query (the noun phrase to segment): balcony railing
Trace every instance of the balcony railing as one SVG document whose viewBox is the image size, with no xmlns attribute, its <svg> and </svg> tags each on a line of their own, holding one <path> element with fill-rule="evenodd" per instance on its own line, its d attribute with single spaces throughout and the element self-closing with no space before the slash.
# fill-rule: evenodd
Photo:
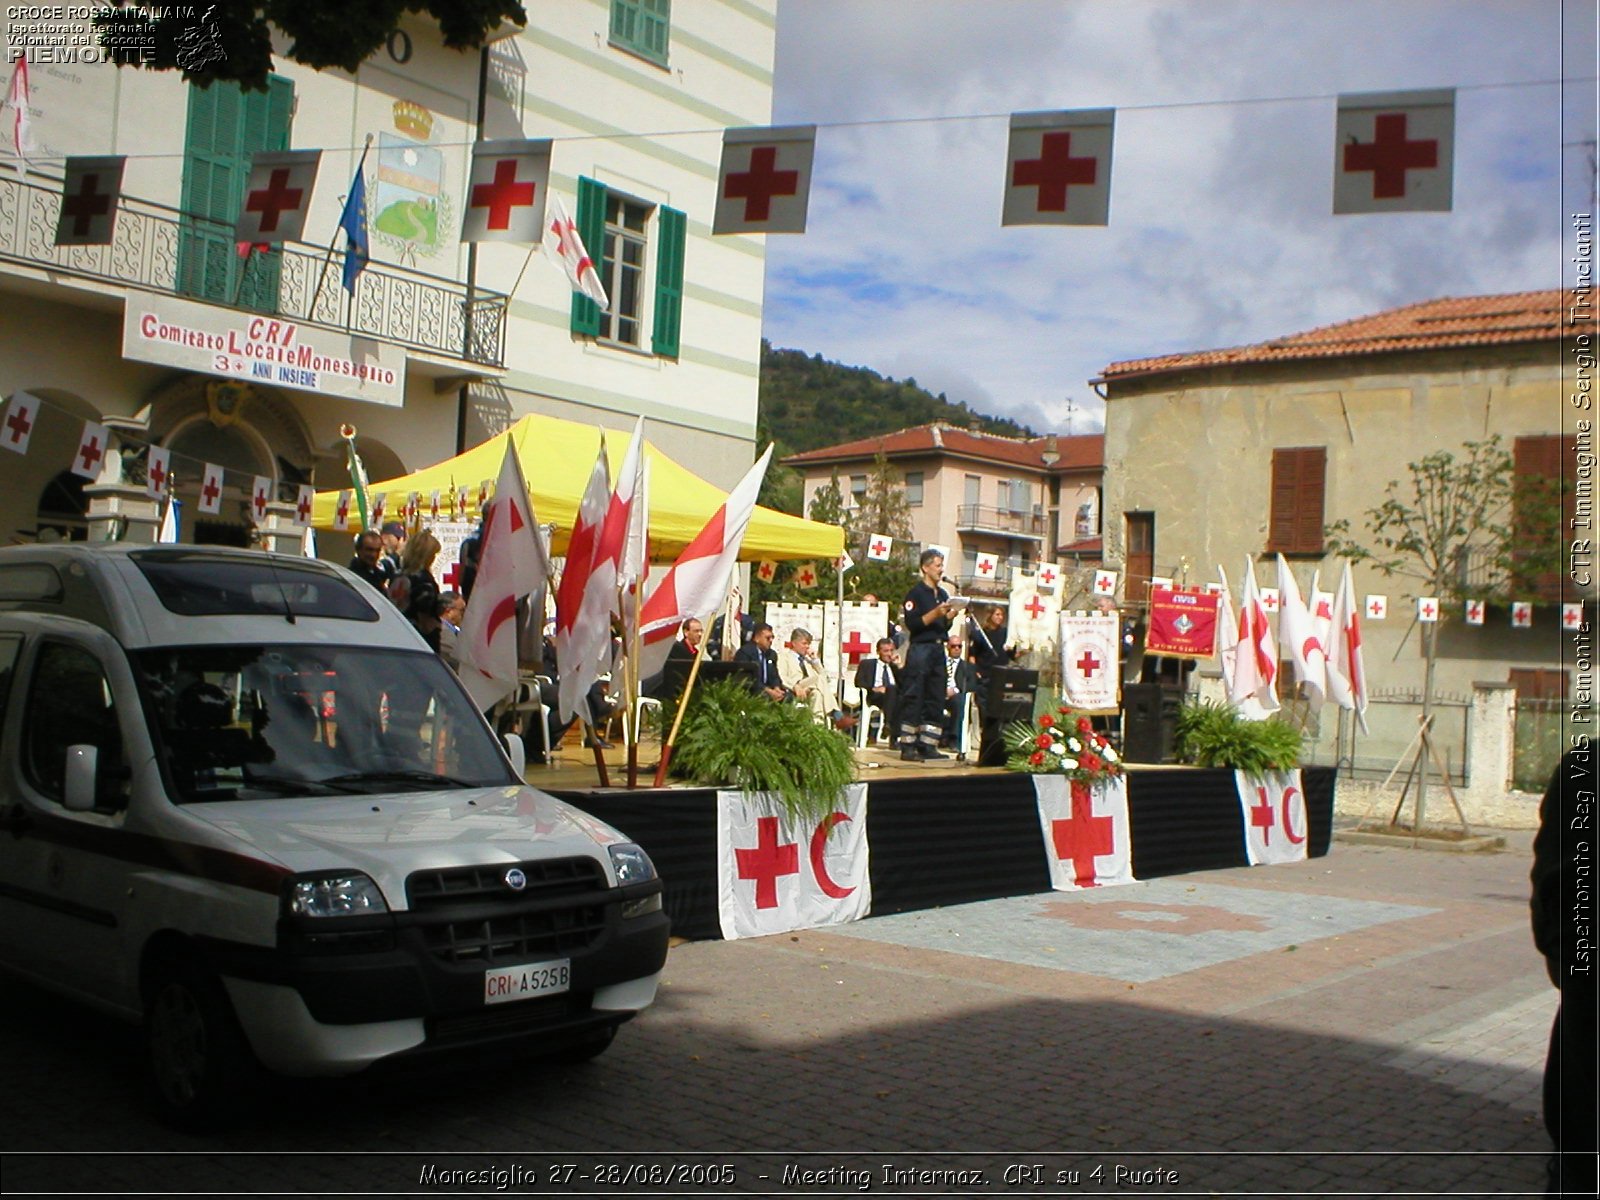
<svg viewBox="0 0 1600 1200">
<path fill-rule="evenodd" d="M 343 289 L 341 279 L 342 251 L 329 258 L 329 250 L 302 243 L 285 243 L 270 256 L 277 275 L 276 298 L 270 310 L 316 326 L 376 338 L 413 349 L 498 369 L 503 366 L 508 298 L 452 280 L 388 264 L 370 263 L 358 280 L 353 301 Z M 120 202 L 112 244 L 67 248 L 53 244 L 61 200 L 59 189 L 9 177 L 0 179 L 0 264 L 14 263 L 140 290 L 192 296 L 178 286 L 181 249 L 186 243 L 194 256 L 233 253 L 233 229 L 219 222 L 182 216 L 172 209 L 124 196 Z M 195 295 L 195 299 L 232 305 L 235 296 L 222 300 Z"/>
<path fill-rule="evenodd" d="M 957 528 L 963 531 L 985 532 L 1040 540 L 1044 538 L 1047 526 L 1046 516 L 1042 513 L 1033 513 L 973 505 L 960 505 L 957 512 Z"/>
</svg>

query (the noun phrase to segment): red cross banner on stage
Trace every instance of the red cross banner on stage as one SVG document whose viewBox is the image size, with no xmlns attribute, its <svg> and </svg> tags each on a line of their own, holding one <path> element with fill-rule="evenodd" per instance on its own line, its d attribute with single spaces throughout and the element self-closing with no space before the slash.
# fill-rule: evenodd
<svg viewBox="0 0 1600 1200">
<path fill-rule="evenodd" d="M 1467 625 L 1481 626 L 1484 624 L 1485 608 L 1484 602 L 1479 599 L 1467 599 L 1464 603 L 1464 620 Z"/>
<path fill-rule="evenodd" d="M 297 495 L 293 523 L 296 527 L 309 528 L 315 496 L 315 488 L 310 485 L 302 484 L 297 486 Z"/>
<path fill-rule="evenodd" d="M 1058 892 L 1135 883 L 1131 867 L 1131 843 L 1125 775 L 1108 778 L 1091 785 L 1056 774 L 1034 774 L 1033 780 L 1052 888 Z"/>
<path fill-rule="evenodd" d="M 1110 613 L 1063 613 L 1060 618 L 1061 678 L 1065 702 L 1075 708 L 1092 712 L 1114 712 L 1118 708 L 1119 652 L 1120 642 L 1117 616 Z"/>
<path fill-rule="evenodd" d="M 1454 117 L 1454 90 L 1438 90 L 1340 95 L 1337 106 L 1333 202 L 1334 214 L 1431 211 L 1450 211 L 1452 204 Z"/>
<path fill-rule="evenodd" d="M 1102 569 L 1096 571 L 1092 587 L 1092 594 L 1096 596 L 1115 597 L 1118 578 L 1118 572 Z"/>
<path fill-rule="evenodd" d="M 893 544 L 893 538 L 885 534 L 873 534 L 869 540 L 866 553 L 868 559 L 874 561 L 887 561 L 890 557 Z"/>
<path fill-rule="evenodd" d="M 336 503 L 333 526 L 337 530 L 346 532 L 349 528 L 350 507 L 353 494 L 352 490 L 347 489 L 339 492 Z"/>
<path fill-rule="evenodd" d="M 859 692 L 854 683 L 856 670 L 861 661 L 874 658 L 877 640 L 888 634 L 888 606 L 881 603 L 845 602 L 842 611 L 836 602 L 830 601 L 823 604 L 822 633 L 823 662 L 829 673 L 835 676 L 842 686 L 844 703 L 851 705 L 859 703 Z"/>
<path fill-rule="evenodd" d="M 203 468 L 200 489 L 199 511 L 209 514 L 220 513 L 224 476 L 223 468 L 214 464 L 206 463 Z"/>
<path fill-rule="evenodd" d="M 0 423 L 0 446 L 19 454 L 26 454 L 38 413 L 38 399 L 25 392 L 18 391 L 13 394 L 6 406 L 4 421 Z"/>
<path fill-rule="evenodd" d="M 505 242 L 539 244 L 543 239 L 552 143 L 547 139 L 504 139 L 474 143 L 467 190 L 461 242 Z"/>
<path fill-rule="evenodd" d="M 256 476 L 253 481 L 251 496 L 250 517 L 257 526 L 265 526 L 268 506 L 271 500 L 271 481 L 268 477 Z"/>
<path fill-rule="evenodd" d="M 1114 109 L 1017 113 L 1011 115 L 1001 225 L 1057 224 L 1062 225 L 1104 225 L 1108 224 Z"/>
<path fill-rule="evenodd" d="M 70 468 L 73 473 L 89 480 L 98 479 L 109 443 L 107 426 L 89 421 L 85 421 L 76 452 Z"/>
<path fill-rule="evenodd" d="M 1370 594 L 1365 597 L 1362 613 L 1362 620 L 1377 621 L 1385 620 L 1387 615 L 1387 597 L 1383 595 Z"/>
<path fill-rule="evenodd" d="M 254 246 L 301 240 L 320 160 L 320 150 L 260 152 L 254 155 L 240 210 L 234 229 L 234 241 Z"/>
<path fill-rule="evenodd" d="M 818 821 L 809 818 L 799 823 L 759 798 L 732 791 L 718 792 L 718 896 L 721 931 L 727 940 L 851 922 L 868 915 L 872 908 L 867 831 L 867 784 L 848 784 L 831 812 Z"/>
<path fill-rule="evenodd" d="M 1009 637 L 1012 642 L 1035 648 L 1054 648 L 1060 635 L 1060 593 L 1039 592 L 1033 577 L 1015 571 L 1009 600 L 1008 623 Z"/>
<path fill-rule="evenodd" d="M 1562 627 L 1566 630 L 1577 630 L 1582 628 L 1584 624 L 1583 603 L 1562 603 Z"/>
<path fill-rule="evenodd" d="M 1417 619 L 1423 623 L 1436 623 L 1439 619 L 1439 602 L 1437 597 L 1419 597 L 1417 601 Z"/>
<path fill-rule="evenodd" d="M 1206 591 L 1182 591 L 1164 588 L 1152 588 L 1145 653 L 1197 659 L 1212 657 L 1215 652 L 1220 594 Z"/>
<path fill-rule="evenodd" d="M 801 233 L 805 230 L 816 133 L 815 125 L 783 127 L 731 128 L 725 131 L 712 233 L 716 235 L 746 233 Z"/>
<path fill-rule="evenodd" d="M 1533 608 L 1531 602 L 1515 602 L 1511 606 L 1510 615 L 1511 627 L 1516 628 L 1531 628 Z"/>
<path fill-rule="evenodd" d="M 1301 773 L 1298 768 L 1287 772 L 1268 772 L 1259 776 L 1235 771 L 1236 785 L 1241 805 L 1247 858 L 1251 865 L 1269 865 L 1305 860 L 1307 856 L 1307 816 Z"/>
<path fill-rule="evenodd" d="M 126 158 L 122 156 L 68 157 L 65 163 L 61 207 L 54 238 L 55 245 L 104 245 L 112 242 Z"/>
<path fill-rule="evenodd" d="M 978 579 L 987 583 L 993 582 L 997 577 L 999 562 L 997 554 L 988 553 L 979 553 L 976 557 L 974 571 Z"/>
<path fill-rule="evenodd" d="M 168 491 L 170 480 L 170 451 L 165 447 L 150 445 L 147 455 L 145 493 L 148 498 L 159 500 L 164 499 Z"/>
</svg>

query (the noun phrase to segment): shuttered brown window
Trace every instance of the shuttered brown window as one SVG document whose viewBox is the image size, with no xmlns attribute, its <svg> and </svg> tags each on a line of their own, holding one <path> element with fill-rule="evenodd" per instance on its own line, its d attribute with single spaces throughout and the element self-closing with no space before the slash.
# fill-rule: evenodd
<svg viewBox="0 0 1600 1200">
<path fill-rule="evenodd" d="M 1275 448 L 1272 460 L 1271 509 L 1267 550 L 1288 555 L 1322 555 L 1324 551 L 1324 490 L 1326 466 L 1326 447 Z"/>
<path fill-rule="evenodd" d="M 1548 544 L 1561 538 L 1561 529 L 1569 529 L 1575 512 L 1574 497 L 1569 484 L 1564 490 L 1561 481 L 1573 479 L 1576 471 L 1575 442 L 1557 435 L 1515 438 L 1513 451 L 1516 507 L 1514 522 L 1514 558 L 1520 567 L 1525 565 L 1524 547 Z M 1539 600 L 1557 602 L 1563 598 L 1564 573 L 1552 570 L 1527 579 Z M 1554 498 L 1560 495 L 1560 528 L 1553 530 L 1548 526 L 1558 516 Z"/>
</svg>

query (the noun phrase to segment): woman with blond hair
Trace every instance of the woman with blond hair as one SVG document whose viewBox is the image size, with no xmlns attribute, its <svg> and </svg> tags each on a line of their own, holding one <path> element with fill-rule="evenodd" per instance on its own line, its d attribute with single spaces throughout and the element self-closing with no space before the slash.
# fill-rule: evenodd
<svg viewBox="0 0 1600 1200">
<path fill-rule="evenodd" d="M 425 529 L 407 539 L 404 546 L 400 572 L 389 584 L 388 596 L 417 629 L 435 652 L 440 651 L 441 625 L 438 586 L 432 575 L 431 568 L 441 549 L 441 543 L 429 530 Z"/>
</svg>

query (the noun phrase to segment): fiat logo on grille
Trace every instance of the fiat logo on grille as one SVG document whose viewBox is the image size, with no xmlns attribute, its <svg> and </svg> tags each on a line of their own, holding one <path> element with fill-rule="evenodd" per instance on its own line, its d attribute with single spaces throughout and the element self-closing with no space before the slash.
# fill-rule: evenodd
<svg viewBox="0 0 1600 1200">
<path fill-rule="evenodd" d="M 504 882 L 511 890 L 520 891 L 525 889 L 528 881 L 525 872 L 519 868 L 511 868 L 504 875 Z"/>
</svg>

